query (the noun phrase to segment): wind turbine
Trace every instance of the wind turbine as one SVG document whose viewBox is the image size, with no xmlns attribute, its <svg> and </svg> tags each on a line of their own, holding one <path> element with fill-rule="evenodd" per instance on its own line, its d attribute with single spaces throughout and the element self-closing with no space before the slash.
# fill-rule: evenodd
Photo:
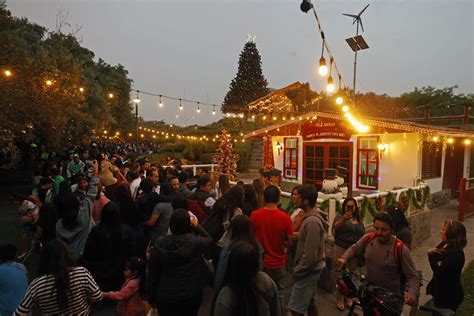
<svg viewBox="0 0 474 316">
<path fill-rule="evenodd" d="M 367 4 L 359 13 L 358 15 L 350 14 L 343 13 L 343 15 L 354 18 L 353 19 L 353 24 L 357 23 L 356 32 L 356 37 L 358 34 L 359 28 L 359 24 L 360 26 L 363 32 L 364 32 L 363 24 L 362 21 L 361 16 L 365 10 L 369 7 L 370 4 Z"/>
<path fill-rule="evenodd" d="M 361 35 L 359 35 L 359 25 L 364 33 L 364 29 L 362 21 L 361 16 L 364 12 L 369 6 L 371 4 L 367 4 L 357 15 L 351 14 L 343 13 L 343 15 L 353 18 L 353 24 L 356 24 L 356 36 L 354 37 L 347 38 L 346 41 L 354 52 L 355 53 L 354 62 L 353 86 L 353 106 L 355 109 L 356 89 L 356 80 L 357 58 L 357 54 L 359 50 L 363 50 L 369 48 L 369 47 Z"/>
</svg>

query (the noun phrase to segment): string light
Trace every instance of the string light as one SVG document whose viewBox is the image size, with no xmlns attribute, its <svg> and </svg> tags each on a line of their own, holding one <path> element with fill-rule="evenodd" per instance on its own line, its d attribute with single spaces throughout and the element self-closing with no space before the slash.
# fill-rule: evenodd
<svg viewBox="0 0 474 316">
<path fill-rule="evenodd" d="M 11 71 L 7 69 L 8 70 L 4 70 L 4 75 L 7 77 L 11 77 L 12 76 L 12 72 Z"/>
<path fill-rule="evenodd" d="M 216 115 L 215 105 L 213 105 L 213 108 L 212 115 Z"/>
<path fill-rule="evenodd" d="M 318 71 L 319 75 L 324 76 L 326 76 L 328 72 L 328 69 L 325 58 L 324 58 L 325 40 L 324 32 L 321 32 L 321 36 L 323 41 L 322 46 L 322 50 L 320 59 L 319 63 L 319 67 Z"/>
<path fill-rule="evenodd" d="M 159 99 L 159 107 L 162 108 L 163 106 L 162 97 L 160 94 Z"/>
<path fill-rule="evenodd" d="M 344 100 L 343 98 L 339 96 L 339 97 L 336 98 L 336 104 L 341 105 L 343 104 Z"/>
<path fill-rule="evenodd" d="M 46 85 L 48 86 L 50 86 L 54 83 L 50 80 L 46 80 Z"/>
<path fill-rule="evenodd" d="M 182 102 L 181 104 L 182 100 L 180 98 L 179 101 L 179 110 L 183 111 L 184 108 L 183 107 Z"/>
<path fill-rule="evenodd" d="M 114 98 L 114 94 L 113 93 L 109 93 L 108 95 L 109 99 L 113 99 Z"/>
<path fill-rule="evenodd" d="M 465 139 L 464 142 L 465 145 L 470 145 L 472 141 L 469 139 Z"/>
<path fill-rule="evenodd" d="M 84 88 L 82 87 L 80 87 L 79 90 L 81 93 L 84 92 Z"/>
<path fill-rule="evenodd" d="M 199 106 L 200 102 L 197 102 L 197 113 L 200 113 L 201 109 L 200 108 L 200 104 Z"/>
</svg>

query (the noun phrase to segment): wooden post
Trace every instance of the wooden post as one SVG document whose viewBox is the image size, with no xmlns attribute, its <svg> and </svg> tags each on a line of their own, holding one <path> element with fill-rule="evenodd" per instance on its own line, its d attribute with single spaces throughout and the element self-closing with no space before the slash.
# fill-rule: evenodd
<svg viewBox="0 0 474 316">
<path fill-rule="evenodd" d="M 460 196 L 458 214 L 458 219 L 459 221 L 463 221 L 464 220 L 466 204 L 466 182 L 467 184 L 466 178 L 462 177 L 460 181 Z"/>
<path fill-rule="evenodd" d="M 469 123 L 469 105 L 467 104 L 464 105 L 464 110 L 463 123 L 464 125 L 468 125 Z"/>
<path fill-rule="evenodd" d="M 424 109 L 424 124 L 430 125 L 428 124 L 430 124 L 430 107 L 428 106 L 427 105 Z"/>
</svg>

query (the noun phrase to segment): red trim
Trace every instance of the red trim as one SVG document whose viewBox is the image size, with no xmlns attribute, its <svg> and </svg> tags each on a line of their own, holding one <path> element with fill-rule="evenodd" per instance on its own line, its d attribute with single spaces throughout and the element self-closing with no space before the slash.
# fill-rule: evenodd
<svg viewBox="0 0 474 316">
<path fill-rule="evenodd" d="M 283 150 L 284 160 L 283 165 L 284 169 L 283 176 L 288 179 L 298 179 L 298 137 L 285 137 L 283 141 L 284 143 L 284 152 Z M 287 151 L 290 152 L 290 160 L 289 165 L 292 166 L 293 161 L 292 158 L 291 152 L 295 151 L 296 153 L 296 163 L 295 161 L 296 166 L 293 168 L 294 167 L 288 167 L 287 169 L 286 159 L 286 155 Z M 294 148 L 287 148 L 286 145 L 286 141 L 289 140 L 296 140 L 296 147 Z M 293 170 L 295 171 L 295 175 L 294 177 L 286 176 L 286 171 L 289 170 Z"/>
<path fill-rule="evenodd" d="M 371 189 L 378 190 L 379 160 L 379 155 L 377 147 L 374 149 L 361 149 L 360 143 L 362 139 L 376 139 L 378 145 L 379 141 L 379 136 L 357 136 L 357 158 L 356 181 L 356 187 L 362 189 Z M 369 152 L 376 152 L 376 170 L 375 175 L 369 175 Z M 371 177 L 375 177 L 375 186 L 360 185 L 359 180 L 361 176 Z M 360 152 L 366 152 L 366 174 L 361 175 L 360 170 Z"/>
</svg>

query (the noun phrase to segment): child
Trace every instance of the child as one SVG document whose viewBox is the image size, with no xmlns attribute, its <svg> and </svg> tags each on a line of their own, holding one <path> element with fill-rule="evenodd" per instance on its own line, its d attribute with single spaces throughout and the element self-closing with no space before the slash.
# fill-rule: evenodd
<svg viewBox="0 0 474 316">
<path fill-rule="evenodd" d="M 116 315 L 140 316 L 144 314 L 144 304 L 141 298 L 145 296 L 146 280 L 145 262 L 141 259 L 137 257 L 132 257 L 127 262 L 124 272 L 125 282 L 120 291 L 112 292 L 104 292 L 103 297 L 119 302 L 116 307 Z"/>
<path fill-rule="evenodd" d="M 13 193 L 10 197 L 10 201 L 14 204 L 18 206 L 18 210 L 20 217 L 20 221 L 22 222 L 24 233 L 23 237 L 30 236 L 34 233 L 37 221 L 39 217 L 39 207 L 34 203 L 28 199 L 29 198 L 18 193 Z"/>
</svg>

